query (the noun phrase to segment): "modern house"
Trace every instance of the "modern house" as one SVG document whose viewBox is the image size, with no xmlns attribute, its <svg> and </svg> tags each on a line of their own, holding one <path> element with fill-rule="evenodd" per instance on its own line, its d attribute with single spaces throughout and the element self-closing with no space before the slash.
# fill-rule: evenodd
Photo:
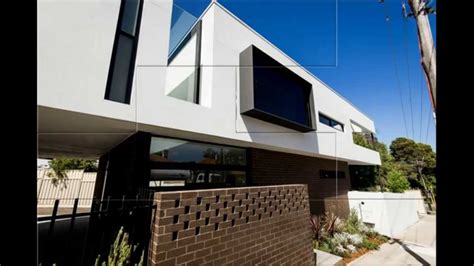
<svg viewBox="0 0 474 266">
<path fill-rule="evenodd" d="M 39 158 L 67 157 L 100 159 L 94 196 L 99 198 L 116 197 L 145 188 L 167 191 L 287 184 L 307 184 L 311 213 L 318 213 L 330 210 L 345 216 L 348 211 L 347 192 L 350 188 L 349 165 L 380 165 L 379 153 L 354 144 L 352 137 L 354 131 L 375 135 L 374 123 L 368 116 L 214 0 L 195 21 L 170 0 L 126 1 L 39 1 L 38 6 L 38 135 Z"/>
<path fill-rule="evenodd" d="M 353 144 L 352 131 L 375 133 L 374 124 L 370 118 L 218 3 L 212 2 L 199 18 L 191 25 L 183 12 L 170 1 L 138 1 L 112 1 L 40 1 L 38 5 L 38 126 L 39 156 L 43 158 L 66 156 L 99 159 L 103 174 L 98 176 L 96 196 L 101 197 L 107 194 L 116 195 L 142 187 L 170 186 L 176 189 L 189 188 L 301 183 L 308 185 L 311 208 L 314 213 L 329 209 L 329 203 L 337 197 L 344 197 L 349 188 L 348 165 L 380 165 L 379 153 Z"/>
</svg>

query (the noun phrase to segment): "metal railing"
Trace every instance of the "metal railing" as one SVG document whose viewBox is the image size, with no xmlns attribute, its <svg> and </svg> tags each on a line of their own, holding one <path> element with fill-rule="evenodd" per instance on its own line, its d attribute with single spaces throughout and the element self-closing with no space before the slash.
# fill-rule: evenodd
<svg viewBox="0 0 474 266">
<path fill-rule="evenodd" d="M 153 191 L 142 190 L 133 197 L 123 195 L 120 199 L 109 197 L 105 200 L 92 199 L 91 212 L 77 213 L 79 199 L 75 199 L 72 212 L 67 214 L 58 215 L 58 210 L 61 200 L 56 198 L 51 216 L 38 218 L 38 261 L 42 266 L 49 265 L 93 265 L 99 254 L 102 261 L 107 259 L 111 247 L 121 226 L 129 235 L 129 244 L 136 245 L 139 252 L 133 253 L 130 259 L 130 265 L 138 263 L 143 250 L 145 261 L 148 255 L 148 245 L 151 235 L 152 220 L 156 207 L 153 203 Z"/>
</svg>

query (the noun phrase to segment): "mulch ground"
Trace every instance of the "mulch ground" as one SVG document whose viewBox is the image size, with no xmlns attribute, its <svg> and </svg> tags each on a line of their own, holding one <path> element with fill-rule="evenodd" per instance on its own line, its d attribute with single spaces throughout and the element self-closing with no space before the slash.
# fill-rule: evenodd
<svg viewBox="0 0 474 266">
<path fill-rule="evenodd" d="M 346 264 L 347 264 L 363 255 L 371 250 L 368 249 L 366 248 L 361 248 L 355 252 L 351 254 L 351 257 L 347 258 L 343 258 L 343 262 Z"/>
<path fill-rule="evenodd" d="M 347 264 L 355 260 L 371 250 L 367 249 L 368 248 L 360 248 L 355 252 L 351 254 L 351 257 L 347 258 L 343 258 L 343 262 L 346 264 Z M 383 239 L 373 238 L 369 238 L 368 240 L 373 243 L 378 245 L 379 246 L 388 241 L 381 240 Z"/>
</svg>

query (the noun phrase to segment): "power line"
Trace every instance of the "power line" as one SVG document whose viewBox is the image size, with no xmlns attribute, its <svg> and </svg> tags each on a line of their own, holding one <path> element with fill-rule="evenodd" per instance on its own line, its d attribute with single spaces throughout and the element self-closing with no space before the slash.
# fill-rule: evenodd
<svg viewBox="0 0 474 266">
<path fill-rule="evenodd" d="M 415 138 L 413 109 L 412 94 L 411 86 L 410 71 L 408 55 L 408 47 L 407 28 L 407 23 L 406 19 L 404 19 L 403 26 L 403 35 L 405 46 L 405 58 L 407 67 L 407 71 L 408 91 L 409 95 L 410 111 L 411 116 L 412 134 L 414 140 Z"/>
<path fill-rule="evenodd" d="M 391 35 L 392 35 L 391 28 L 389 24 L 390 19 L 389 18 L 386 5 L 384 3 L 384 8 L 385 16 L 387 24 L 388 34 L 387 33 L 389 45 L 391 48 L 392 59 L 394 66 L 396 79 L 397 81 L 397 88 L 399 92 L 401 109 L 402 111 L 403 119 L 407 138 L 409 136 L 408 131 L 405 112 L 403 103 L 403 99 L 401 90 L 400 86 L 400 82 L 398 74 L 398 70 L 396 62 L 395 51 L 394 46 L 392 42 Z"/>
</svg>

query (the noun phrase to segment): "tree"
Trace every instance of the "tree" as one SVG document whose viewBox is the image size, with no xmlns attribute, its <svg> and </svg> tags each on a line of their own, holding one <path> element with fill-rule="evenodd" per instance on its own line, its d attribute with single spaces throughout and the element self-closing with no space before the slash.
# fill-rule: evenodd
<svg viewBox="0 0 474 266">
<path fill-rule="evenodd" d="M 363 147 L 375 150 L 374 147 L 371 142 L 369 142 L 368 138 L 363 134 L 359 132 L 353 132 L 352 137 L 353 135 L 353 142 L 358 145 Z"/>
<path fill-rule="evenodd" d="M 395 166 L 394 161 L 385 144 L 381 142 L 375 141 L 371 146 L 363 135 L 358 134 L 354 134 L 354 142 L 359 145 L 372 149 L 378 152 L 380 156 L 381 160 L 381 166 L 351 166 L 351 181 L 355 189 L 368 190 L 379 190 L 384 191 L 386 186 L 387 180 L 387 175 L 390 170 L 394 169 Z"/>
<path fill-rule="evenodd" d="M 98 167 L 96 160 L 71 159 L 61 158 L 56 158 L 48 162 L 49 167 L 53 170 L 53 173 L 49 173 L 47 176 L 52 177 L 52 182 L 55 187 L 61 184 L 66 187 L 67 174 L 66 173 L 67 170 L 84 170 L 84 172 L 96 172 Z"/>
<path fill-rule="evenodd" d="M 413 187 L 417 187 L 422 189 L 424 193 L 430 200 L 434 200 L 433 193 L 436 189 L 436 184 L 434 176 L 436 165 L 436 155 L 430 146 L 422 143 L 416 143 L 415 141 L 405 138 L 396 138 L 390 146 L 390 152 L 396 162 L 400 167 L 401 171 L 407 176 Z M 427 181 L 429 175 L 429 185 Z"/>
<path fill-rule="evenodd" d="M 420 143 L 416 143 L 415 141 L 405 138 L 398 138 L 391 142 L 390 148 L 390 152 L 395 161 L 401 165 L 403 170 L 408 177 L 416 177 L 418 174 L 417 165 L 417 161 L 423 165 L 423 174 L 433 174 L 436 166 L 436 155 L 430 146 L 426 144 Z"/>
<path fill-rule="evenodd" d="M 402 172 L 396 169 L 393 169 L 388 172 L 387 177 L 387 187 L 390 192 L 401 193 L 410 188 L 410 185 L 407 179 L 403 174 Z"/>
</svg>

